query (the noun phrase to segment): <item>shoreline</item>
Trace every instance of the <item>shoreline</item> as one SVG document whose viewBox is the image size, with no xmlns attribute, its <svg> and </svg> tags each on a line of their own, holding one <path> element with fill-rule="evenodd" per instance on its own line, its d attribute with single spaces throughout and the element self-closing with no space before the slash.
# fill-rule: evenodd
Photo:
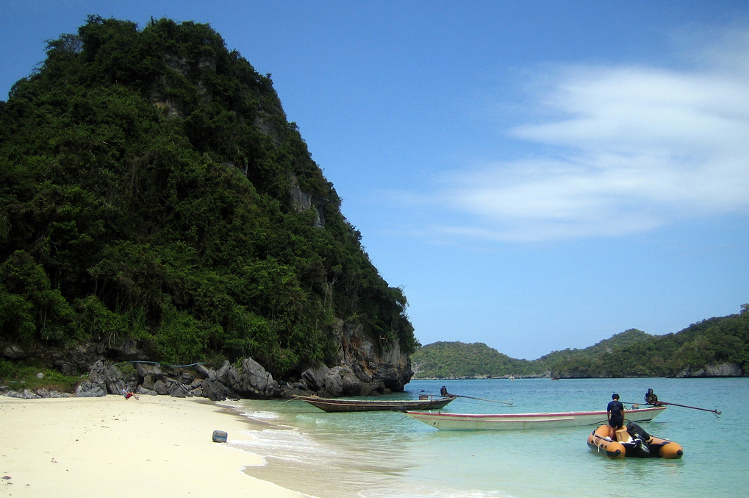
<svg viewBox="0 0 749 498">
<path fill-rule="evenodd" d="M 207 496 L 247 492 L 256 496 L 285 498 L 309 496 L 253 477 L 243 472 L 246 468 L 266 464 L 263 456 L 212 441 L 213 430 L 228 432 L 228 441 L 245 439 L 254 422 L 229 408 L 203 399 L 140 395 L 138 400 L 116 395 L 102 397 L 45 398 L 29 400 L 0 396 L 0 489 L 10 496 L 92 496 L 103 492 L 111 496 L 129 496 L 135 493 L 166 493 L 176 496 Z"/>
</svg>

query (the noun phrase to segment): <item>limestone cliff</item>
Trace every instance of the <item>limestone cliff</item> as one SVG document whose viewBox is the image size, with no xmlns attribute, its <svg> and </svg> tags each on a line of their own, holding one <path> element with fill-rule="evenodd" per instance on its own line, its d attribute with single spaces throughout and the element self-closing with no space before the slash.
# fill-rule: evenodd
<svg viewBox="0 0 749 498">
<path fill-rule="evenodd" d="M 362 394 L 401 390 L 411 377 L 408 356 L 418 345 L 407 316 L 405 295 L 383 280 L 361 244 L 361 234 L 341 213 L 341 199 L 312 157 L 296 125 L 288 121 L 269 75 L 261 75 L 208 25 L 155 19 L 142 29 L 132 22 L 91 16 L 77 32 L 49 42 L 46 59 L 34 74 L 18 82 L 0 111 L 0 262 L 0 349 L 10 362 L 40 361 L 72 376 L 87 372 L 95 365 L 148 360 L 164 366 L 207 362 L 208 371 L 221 372 L 225 361 L 238 370 L 219 383 L 238 395 L 271 396 L 302 390 L 331 394 Z M 270 374 L 279 387 L 267 389 L 256 375 L 251 382 L 238 375 L 250 359 Z M 147 389 L 167 390 L 175 382 L 196 389 L 163 371 L 165 384 L 148 385 L 155 373 L 138 372 L 133 381 Z M 212 390 L 210 374 L 195 372 L 196 380 L 206 380 Z"/>
</svg>

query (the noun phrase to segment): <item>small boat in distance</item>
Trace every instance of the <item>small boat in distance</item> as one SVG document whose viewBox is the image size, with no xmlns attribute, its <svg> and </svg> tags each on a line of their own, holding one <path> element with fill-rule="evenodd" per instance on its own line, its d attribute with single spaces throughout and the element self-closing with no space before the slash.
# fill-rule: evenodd
<svg viewBox="0 0 749 498">
<path fill-rule="evenodd" d="M 397 411 L 404 412 L 408 410 L 422 410 L 439 409 L 445 406 L 456 398 L 452 396 L 442 397 L 434 397 L 422 396 L 417 400 L 382 400 L 376 399 L 370 400 L 329 398 L 325 398 L 314 396 L 296 396 L 295 398 L 306 402 L 327 412 L 349 412 L 372 411 Z"/>
<path fill-rule="evenodd" d="M 406 415 L 414 419 L 442 430 L 514 430 L 556 428 L 599 425 L 607 422 L 607 411 L 555 412 L 545 413 L 495 414 L 472 414 L 407 411 Z M 636 408 L 626 410 L 625 415 L 628 420 L 634 422 L 644 422 L 652 420 L 664 410 L 666 406 Z"/>
</svg>

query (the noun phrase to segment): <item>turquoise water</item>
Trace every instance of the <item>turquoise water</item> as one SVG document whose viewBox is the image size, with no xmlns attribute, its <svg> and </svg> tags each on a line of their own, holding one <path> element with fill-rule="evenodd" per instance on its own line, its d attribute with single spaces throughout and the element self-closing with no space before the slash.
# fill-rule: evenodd
<svg viewBox="0 0 749 498">
<path fill-rule="evenodd" d="M 652 388 L 662 401 L 723 411 L 720 418 L 709 412 L 671 406 L 653 421 L 641 424 L 649 433 L 681 443 L 686 455 L 680 460 L 646 459 L 611 460 L 588 450 L 586 439 L 592 428 L 551 429 L 535 431 L 440 431 L 395 412 L 326 413 L 300 401 L 242 401 L 246 416 L 269 424 L 241 435 L 230 435 L 230 445 L 266 456 L 266 466 L 248 468 L 247 474 L 319 497 L 361 496 L 366 498 L 408 496 L 426 497 L 677 496 L 742 496 L 749 465 L 743 437 L 748 431 L 743 421 L 749 410 L 749 378 L 713 379 L 647 379 L 590 379 L 553 381 L 546 379 L 434 381 L 414 381 L 407 385 L 407 392 L 392 396 L 415 399 L 421 391 L 435 395 L 444 384 L 451 393 L 495 400 L 513 400 L 513 405 L 458 398 L 442 411 L 469 413 L 510 413 L 604 409 L 614 391 L 620 393 L 622 401 L 641 403 L 648 388 Z"/>
</svg>

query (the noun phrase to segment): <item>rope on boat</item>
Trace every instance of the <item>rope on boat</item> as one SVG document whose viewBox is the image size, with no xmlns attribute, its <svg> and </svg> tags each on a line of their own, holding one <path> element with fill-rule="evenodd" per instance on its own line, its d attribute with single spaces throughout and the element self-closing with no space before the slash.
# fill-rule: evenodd
<svg viewBox="0 0 749 498">
<path fill-rule="evenodd" d="M 409 418 L 408 415 L 403 415 L 403 417 L 398 420 L 394 423 L 387 427 L 389 428 L 387 429 L 391 428 L 400 423 L 404 420 Z"/>
<path fill-rule="evenodd" d="M 494 400 L 475 397 L 462 395 L 450 394 L 447 396 L 465 398 L 488 402 L 501 403 L 509 405 L 513 405 L 513 401 L 512 399 L 508 401 Z"/>
<path fill-rule="evenodd" d="M 487 399 L 469 396 L 463 395 L 459 395 L 451 393 L 446 393 L 448 394 L 444 394 L 438 395 L 428 394 L 428 396 L 433 397 L 451 397 L 455 398 L 457 397 L 477 400 L 497 403 L 501 403 L 509 405 L 513 405 L 513 400 L 511 399 L 508 401 L 504 401 Z"/>
</svg>

